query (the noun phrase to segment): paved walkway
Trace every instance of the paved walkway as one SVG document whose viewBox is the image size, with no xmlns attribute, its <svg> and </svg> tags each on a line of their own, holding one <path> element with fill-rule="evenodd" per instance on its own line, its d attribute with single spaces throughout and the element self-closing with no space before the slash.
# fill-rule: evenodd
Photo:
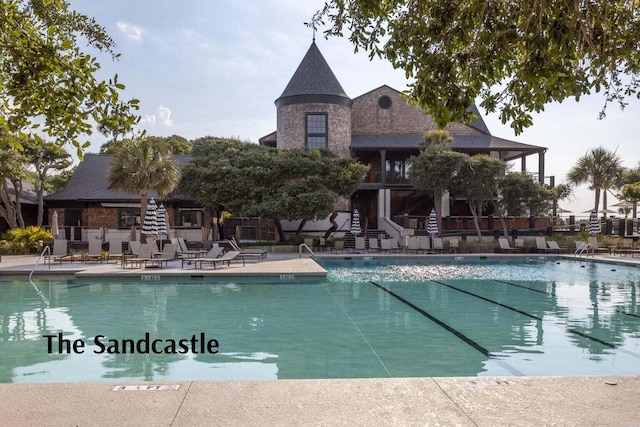
<svg viewBox="0 0 640 427">
<path fill-rule="evenodd" d="M 640 426 L 640 376 L 603 377 L 509 377 L 364 379 L 191 382 L 143 383 L 0 384 L 0 423 L 12 426 L 100 426 L 104 425 L 167 426 L 222 425 L 244 426 L 333 425 L 365 426 L 369 425 L 516 426 L 549 425 L 576 426 Z M 298 254 L 270 254 L 265 262 L 232 265 L 218 270 L 207 270 L 205 274 L 323 274 L 324 270 L 308 257 L 298 258 Z M 119 265 L 64 263 L 36 269 L 38 275 L 65 274 L 141 274 L 141 269 L 122 270 Z M 0 274 L 25 275 L 31 271 L 36 257 L 2 256 Z M 183 270 L 178 263 L 164 269 L 146 269 L 154 274 L 193 274 L 193 269 Z M 640 258 L 599 256 L 598 260 L 610 262 L 639 263 Z"/>
</svg>

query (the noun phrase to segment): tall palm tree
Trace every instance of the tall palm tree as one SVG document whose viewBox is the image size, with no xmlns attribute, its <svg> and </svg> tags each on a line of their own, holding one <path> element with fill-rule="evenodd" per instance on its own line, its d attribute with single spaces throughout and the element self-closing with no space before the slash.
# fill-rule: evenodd
<svg viewBox="0 0 640 427">
<path fill-rule="evenodd" d="M 116 150 L 107 176 L 110 186 L 131 194 L 139 194 L 141 199 L 141 218 L 145 218 L 147 207 L 147 197 L 150 190 L 156 190 L 161 198 L 167 196 L 179 183 L 179 174 L 177 166 L 172 157 L 172 153 L 168 146 L 161 141 L 144 139 L 143 137 L 123 141 Z"/>
<path fill-rule="evenodd" d="M 611 152 L 602 147 L 598 147 L 578 159 L 577 163 L 569 172 L 567 176 L 569 182 L 574 185 L 589 184 L 589 188 L 595 191 L 595 197 L 594 210 L 598 211 L 601 192 L 604 191 L 603 204 L 603 208 L 606 209 L 606 192 L 608 189 L 619 188 L 621 184 L 625 169 L 622 165 L 622 159 L 615 152 Z"/>
</svg>

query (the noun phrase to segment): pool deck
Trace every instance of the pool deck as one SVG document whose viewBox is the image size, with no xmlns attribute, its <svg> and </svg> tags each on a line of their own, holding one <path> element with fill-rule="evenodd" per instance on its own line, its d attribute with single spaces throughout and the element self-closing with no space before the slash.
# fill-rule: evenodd
<svg viewBox="0 0 640 427">
<path fill-rule="evenodd" d="M 555 377 L 485 377 L 299 380 L 245 381 L 172 381 L 160 383 L 145 382 L 22 384 L 0 384 L 0 417 L 3 425 L 40 426 L 160 425 L 165 426 L 220 425 L 248 426 L 333 425 L 398 425 L 521 426 L 544 425 L 581 426 L 640 426 L 640 375 L 634 376 Z M 327 273 L 308 257 L 298 258 L 298 254 L 271 254 L 263 263 L 232 264 L 228 267 L 204 270 L 205 275 L 322 275 Z M 122 270 L 119 265 L 64 263 L 36 269 L 40 278 L 55 274 L 68 275 L 141 275 L 141 269 Z M 2 256 L 0 275 L 28 275 L 36 257 Z M 162 269 L 142 269 L 145 274 L 193 275 L 194 269 L 182 270 L 179 263 Z M 640 265 L 640 258 L 603 255 L 592 258 L 600 261 Z"/>
</svg>

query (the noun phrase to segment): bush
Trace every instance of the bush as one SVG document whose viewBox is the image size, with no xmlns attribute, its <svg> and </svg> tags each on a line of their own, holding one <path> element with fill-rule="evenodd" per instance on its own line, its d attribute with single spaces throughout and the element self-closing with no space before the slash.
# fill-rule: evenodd
<svg viewBox="0 0 640 427">
<path fill-rule="evenodd" d="M 42 246 L 42 242 L 54 240 L 54 236 L 46 230 L 35 226 L 28 226 L 30 227 L 10 230 L 5 235 L 6 243 L 2 248 L 3 252 L 5 250 L 11 254 L 23 254 L 40 252 Z"/>
</svg>

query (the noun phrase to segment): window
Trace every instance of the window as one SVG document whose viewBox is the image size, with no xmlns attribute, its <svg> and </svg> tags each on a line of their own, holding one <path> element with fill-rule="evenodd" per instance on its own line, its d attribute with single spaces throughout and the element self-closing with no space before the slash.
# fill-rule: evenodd
<svg viewBox="0 0 640 427">
<path fill-rule="evenodd" d="M 403 159 L 387 159 L 386 162 L 386 182 L 390 184 L 404 184 L 410 182 L 409 177 L 410 168 L 410 164 L 407 160 Z"/>
<path fill-rule="evenodd" d="M 328 136 L 327 125 L 327 119 L 328 117 L 326 113 L 310 113 L 306 115 L 306 144 L 309 149 L 326 149 Z"/>
<path fill-rule="evenodd" d="M 181 226 L 188 227 L 199 227 L 203 225 L 203 221 L 204 213 L 202 209 L 180 209 L 180 222 Z"/>
<path fill-rule="evenodd" d="M 378 100 L 378 104 L 381 109 L 385 109 L 385 110 L 390 108 L 392 104 L 391 98 L 389 96 L 383 95 Z"/>
<path fill-rule="evenodd" d="M 141 217 L 140 208 L 119 208 L 118 211 L 118 227 L 123 228 L 129 228 L 133 226 L 141 226 Z"/>
</svg>

